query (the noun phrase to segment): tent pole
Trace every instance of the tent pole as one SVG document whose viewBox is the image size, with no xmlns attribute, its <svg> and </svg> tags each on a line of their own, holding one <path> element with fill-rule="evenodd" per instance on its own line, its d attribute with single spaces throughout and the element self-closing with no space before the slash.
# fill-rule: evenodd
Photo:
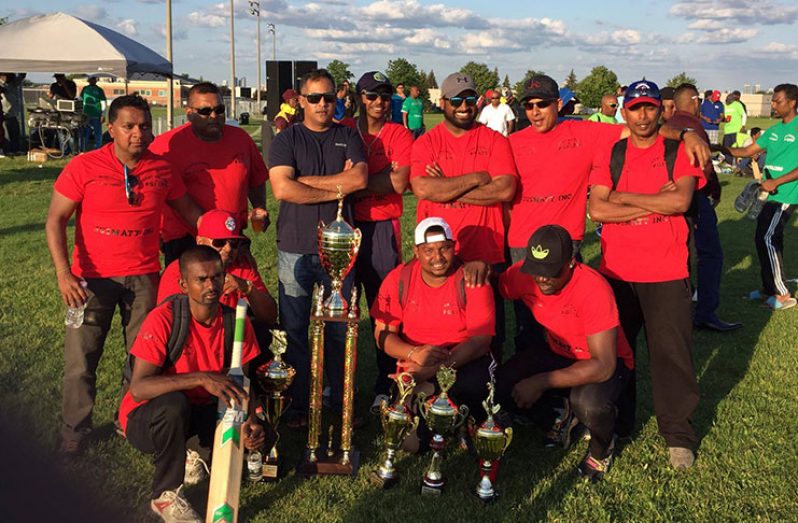
<svg viewBox="0 0 798 523">
<path fill-rule="evenodd" d="M 173 81 L 174 69 L 172 47 L 172 23 L 171 0 L 166 0 L 166 47 L 167 59 L 173 68 L 173 74 L 168 77 L 167 82 L 168 93 L 167 106 L 167 129 L 170 130 L 173 128 L 174 124 L 173 105 L 174 107 L 174 85 Z"/>
</svg>

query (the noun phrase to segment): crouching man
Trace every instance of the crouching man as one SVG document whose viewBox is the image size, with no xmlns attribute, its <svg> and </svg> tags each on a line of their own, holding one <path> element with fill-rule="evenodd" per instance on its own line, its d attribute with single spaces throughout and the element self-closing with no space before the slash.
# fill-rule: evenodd
<svg viewBox="0 0 798 523">
<path fill-rule="evenodd" d="M 206 457 L 212 447 L 216 420 L 217 399 L 240 402 L 244 400 L 244 391 L 223 373 L 231 352 L 233 322 L 229 320 L 230 310 L 220 304 L 225 278 L 225 272 L 219 252 L 208 246 L 197 246 L 184 252 L 179 259 L 181 295 L 158 306 L 148 315 L 131 349 L 133 363 L 130 387 L 120 406 L 119 418 L 129 443 L 141 451 L 153 455 L 155 474 L 153 481 L 151 509 L 166 522 L 201 522 L 200 518 L 181 494 L 182 486 L 203 479 L 194 469 L 203 465 L 195 451 L 186 451 L 190 443 Z M 244 424 L 244 444 L 249 449 L 259 448 L 264 443 L 264 434 L 261 426 L 250 416 Z M 242 354 L 242 365 L 247 373 L 247 363 L 260 353 L 251 324 L 247 318 Z M 172 331 L 180 328 L 181 317 L 188 321 L 187 332 L 179 354 L 175 353 Z M 188 308 L 188 315 L 179 315 L 180 308 Z"/>
</svg>

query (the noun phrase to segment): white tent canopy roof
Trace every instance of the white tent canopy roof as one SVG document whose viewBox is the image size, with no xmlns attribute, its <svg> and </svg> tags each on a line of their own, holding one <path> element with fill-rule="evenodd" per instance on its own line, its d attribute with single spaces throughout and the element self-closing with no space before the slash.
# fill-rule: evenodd
<svg viewBox="0 0 798 523">
<path fill-rule="evenodd" d="M 124 77 L 136 72 L 149 72 L 172 75 L 172 65 L 164 58 L 147 47 L 115 31 L 64 13 L 54 13 L 21 19 L 0 27 L 0 71 L 7 72 L 111 73 Z"/>
</svg>

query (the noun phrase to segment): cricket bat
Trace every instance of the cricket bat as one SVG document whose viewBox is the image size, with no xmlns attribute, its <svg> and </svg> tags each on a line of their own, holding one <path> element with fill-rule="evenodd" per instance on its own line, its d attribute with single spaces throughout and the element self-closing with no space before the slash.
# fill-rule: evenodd
<svg viewBox="0 0 798 523">
<path fill-rule="evenodd" d="M 240 487 L 241 487 L 244 453 L 242 423 L 247 420 L 250 384 L 241 367 L 242 351 L 245 329 L 245 321 L 248 303 L 242 299 L 237 304 L 236 311 L 234 340 L 228 376 L 244 390 L 247 399 L 243 404 L 229 403 L 219 399 L 217 414 L 217 422 L 215 431 L 206 519 L 206 523 L 234 523 L 238 521 Z"/>
</svg>

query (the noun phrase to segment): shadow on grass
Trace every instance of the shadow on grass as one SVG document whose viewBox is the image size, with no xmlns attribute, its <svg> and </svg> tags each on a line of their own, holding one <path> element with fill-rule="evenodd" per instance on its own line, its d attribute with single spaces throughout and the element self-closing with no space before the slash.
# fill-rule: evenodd
<svg viewBox="0 0 798 523">
<path fill-rule="evenodd" d="M 17 234 L 18 233 L 40 233 L 44 231 L 45 223 L 27 223 L 29 224 L 18 225 L 5 228 L 0 228 L 0 236 Z"/>
<path fill-rule="evenodd" d="M 32 166 L 28 168 L 22 168 L 10 170 L 6 172 L 0 172 L 0 186 L 14 183 L 40 181 L 54 181 L 63 168 L 59 167 L 44 167 L 38 168 Z"/>
</svg>

